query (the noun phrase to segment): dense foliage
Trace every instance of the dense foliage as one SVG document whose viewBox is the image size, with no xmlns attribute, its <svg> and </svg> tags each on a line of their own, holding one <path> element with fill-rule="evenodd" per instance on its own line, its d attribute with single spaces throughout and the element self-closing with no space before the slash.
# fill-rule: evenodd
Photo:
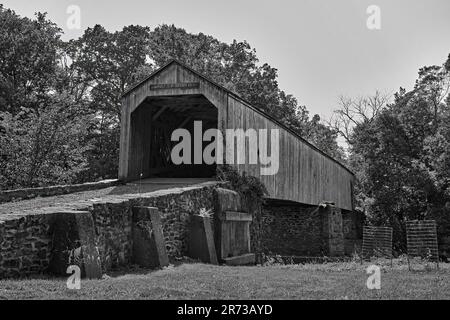
<svg viewBox="0 0 450 320">
<path fill-rule="evenodd" d="M 424 67 L 419 70 L 418 78 L 413 89 L 408 92 L 402 88 L 395 94 L 391 103 L 359 103 L 359 99 L 341 99 L 340 109 L 336 111 L 339 121 L 335 123 L 349 144 L 349 164 L 356 174 L 359 182 L 357 188 L 357 198 L 359 207 L 365 212 L 369 222 L 376 224 L 393 225 L 397 249 L 403 249 L 405 244 L 404 223 L 405 219 L 421 219 L 428 218 L 437 219 L 441 228 L 450 227 L 450 223 L 439 223 L 441 221 L 450 221 L 450 88 L 450 58 L 441 66 Z M 387 101 L 378 94 L 368 98 L 364 101 Z"/>
<path fill-rule="evenodd" d="M 229 183 L 231 188 L 240 194 L 248 203 L 257 207 L 264 202 L 263 198 L 269 194 L 264 184 L 257 178 L 253 176 L 249 176 L 244 172 L 241 174 L 234 168 L 228 165 L 222 165 L 217 167 L 217 173 L 216 177 L 218 181 L 225 181 Z"/>
</svg>

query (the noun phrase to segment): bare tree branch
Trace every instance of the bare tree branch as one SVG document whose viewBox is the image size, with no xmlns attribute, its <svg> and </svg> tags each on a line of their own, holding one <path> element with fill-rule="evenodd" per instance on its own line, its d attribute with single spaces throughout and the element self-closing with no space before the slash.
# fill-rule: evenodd
<svg viewBox="0 0 450 320">
<path fill-rule="evenodd" d="M 350 146 L 352 145 L 352 135 L 355 127 L 363 123 L 371 123 L 387 105 L 390 101 L 392 97 L 392 93 L 384 93 L 377 90 L 372 96 L 352 98 L 341 95 L 338 99 L 338 106 L 331 117 L 329 121 L 326 121 L 329 126 L 342 137 L 345 139 L 346 143 Z"/>
</svg>

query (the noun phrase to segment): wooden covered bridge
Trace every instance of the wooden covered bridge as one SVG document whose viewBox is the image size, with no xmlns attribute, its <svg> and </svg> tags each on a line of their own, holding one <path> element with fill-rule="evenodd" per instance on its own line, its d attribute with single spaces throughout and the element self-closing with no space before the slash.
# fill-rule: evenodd
<svg viewBox="0 0 450 320">
<path fill-rule="evenodd" d="M 150 177 L 212 177 L 215 173 L 215 164 L 190 164 L 174 165 L 171 161 L 171 150 L 177 142 L 171 141 L 171 134 L 175 129 L 184 128 L 194 135 L 194 121 L 202 121 L 202 133 L 211 128 L 216 128 L 223 132 L 227 129 L 266 129 L 270 130 L 279 129 L 279 171 L 272 175 L 261 175 L 261 163 L 250 162 L 248 153 L 245 157 L 245 163 L 231 164 L 240 171 L 260 178 L 267 188 L 271 199 L 286 200 L 309 205 L 317 205 L 323 202 L 332 202 L 340 209 L 353 210 L 353 199 L 352 194 L 354 175 L 344 166 L 311 144 L 284 125 L 263 111 L 256 108 L 236 94 L 209 79 L 176 60 L 172 60 L 123 94 L 120 148 L 119 179 L 130 181 Z M 203 150 L 193 150 L 192 158 L 197 153 Z"/>
</svg>

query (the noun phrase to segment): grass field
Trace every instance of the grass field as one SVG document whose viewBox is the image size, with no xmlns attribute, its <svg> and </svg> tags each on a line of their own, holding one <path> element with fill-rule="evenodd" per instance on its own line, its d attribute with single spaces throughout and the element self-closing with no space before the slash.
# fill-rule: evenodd
<svg viewBox="0 0 450 320">
<path fill-rule="evenodd" d="M 439 271 L 432 269 L 410 272 L 405 264 L 396 264 L 392 267 L 386 265 L 382 266 L 381 281 L 381 290 L 368 290 L 366 284 L 367 278 L 366 269 L 369 264 L 362 265 L 353 262 L 341 263 L 236 267 L 216 266 L 193 263 L 186 263 L 156 271 L 130 271 L 126 274 L 115 274 L 100 280 L 82 280 L 80 290 L 70 290 L 66 288 L 66 279 L 44 279 L 4 280 L 0 281 L 0 299 L 450 299 L 450 266 L 442 263 Z"/>
</svg>

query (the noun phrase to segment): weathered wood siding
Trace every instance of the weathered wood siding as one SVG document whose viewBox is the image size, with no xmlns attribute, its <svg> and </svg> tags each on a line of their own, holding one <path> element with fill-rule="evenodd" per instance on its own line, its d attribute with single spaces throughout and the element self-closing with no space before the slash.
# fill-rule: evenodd
<svg viewBox="0 0 450 320">
<path fill-rule="evenodd" d="M 260 175 L 260 165 L 248 165 L 248 154 L 246 154 L 246 164 L 236 165 L 239 171 L 245 171 L 249 174 L 260 178 L 273 198 L 298 201 L 302 203 L 314 205 L 324 201 L 334 202 L 338 207 L 352 210 L 352 183 L 354 176 L 340 164 L 317 150 L 313 147 L 267 117 L 233 95 L 229 95 L 227 113 L 227 128 L 258 129 L 279 129 L 279 172 L 274 175 Z"/>
<path fill-rule="evenodd" d="M 352 210 L 352 185 L 354 178 L 353 174 L 344 167 L 312 146 L 277 122 L 256 109 L 229 91 L 209 81 L 183 65 L 173 62 L 164 67 L 158 72 L 126 94 L 123 99 L 120 151 L 119 178 L 128 180 L 136 178 L 136 168 L 142 160 L 148 158 L 147 154 L 142 155 L 138 145 L 132 141 L 133 136 L 143 139 L 143 135 L 132 130 L 131 119 L 132 112 L 149 96 L 165 96 L 195 94 L 203 94 L 218 110 L 218 126 L 220 130 L 228 129 L 279 129 L 279 172 L 274 175 L 260 175 L 260 165 L 248 165 L 248 152 L 246 156 L 246 164 L 235 165 L 240 172 L 245 171 L 249 174 L 259 177 L 266 186 L 272 198 L 296 201 L 302 203 L 316 205 L 324 201 L 334 202 L 338 208 Z M 171 88 L 151 89 L 151 85 L 158 84 L 178 84 L 191 82 L 199 83 L 198 88 Z M 138 130 L 146 125 L 144 120 L 135 121 Z"/>
</svg>

